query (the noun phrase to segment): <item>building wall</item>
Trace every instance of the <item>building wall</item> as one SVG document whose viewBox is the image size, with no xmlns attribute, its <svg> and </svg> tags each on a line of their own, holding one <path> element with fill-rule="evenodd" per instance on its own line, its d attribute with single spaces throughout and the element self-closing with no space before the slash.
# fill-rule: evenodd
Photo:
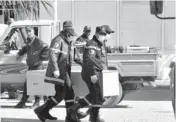
<svg viewBox="0 0 176 122">
<path fill-rule="evenodd" d="M 165 20 L 164 23 L 164 42 L 165 52 L 170 53 L 176 53 L 173 51 L 176 51 L 176 47 L 175 32 L 175 23 L 176 21 L 174 20 Z M 164 1 L 164 16 L 169 17 L 174 17 L 176 16 L 175 9 L 176 2 L 172 1 Z"/>
<path fill-rule="evenodd" d="M 83 31 L 84 26 L 88 25 L 91 26 L 92 30 L 91 38 L 95 31 L 95 27 L 99 25 L 106 24 L 110 25 L 111 28 L 117 32 L 111 36 L 113 37 L 109 40 L 108 45 L 117 45 L 118 40 L 117 42 L 119 32 L 117 31 L 119 28 L 118 23 L 119 25 L 119 20 L 118 18 L 119 14 L 117 10 L 118 8 L 119 10 L 119 6 L 118 2 L 114 1 L 109 1 L 105 0 L 99 1 L 86 1 L 80 0 L 76 1 L 58 1 L 57 14 L 58 18 L 61 22 L 62 25 L 64 20 L 70 20 L 72 21 L 76 31 L 78 35 L 81 35 Z M 44 9 L 42 5 L 41 8 L 40 14 L 41 14 L 40 18 L 43 19 L 53 19 L 53 13 L 52 16 L 47 15 L 45 10 Z M 52 2 L 51 2 L 52 4 L 54 3 Z"/>
<path fill-rule="evenodd" d="M 117 27 L 117 26 L 119 22 L 119 12 L 118 14 L 119 8 L 119 3 L 118 5 L 116 1 L 75 1 L 74 6 L 74 20 L 75 28 L 77 33 L 82 34 L 83 30 L 83 27 L 86 25 L 91 26 L 92 30 L 92 32 L 91 37 L 94 33 L 95 35 L 95 30 L 96 26 L 104 25 L 108 25 L 117 33 L 113 34 L 110 40 L 108 40 L 107 45 L 117 45 L 118 40 L 118 36 L 119 32 L 117 31 L 119 27 Z"/>
<path fill-rule="evenodd" d="M 149 1 L 122 1 L 110 0 L 112 1 L 104 0 L 100 0 L 92 1 L 80 0 L 71 1 L 58 1 L 58 5 L 57 12 L 58 18 L 61 22 L 61 24 L 66 20 L 72 20 L 73 24 L 78 35 L 81 35 L 83 29 L 86 24 L 92 27 L 92 34 L 94 34 L 96 26 L 104 24 L 108 24 L 116 32 L 112 36 L 107 45 L 116 46 L 120 45 L 125 46 L 133 45 L 134 44 L 144 46 L 156 47 L 160 49 L 164 48 L 166 52 L 167 50 L 174 49 L 175 41 L 175 30 L 174 28 L 175 24 L 173 20 L 158 20 L 155 16 L 150 14 L 150 10 Z M 172 1 L 164 2 L 164 14 L 168 16 L 175 16 L 175 5 Z M 49 17 L 46 12 L 41 6 L 41 19 L 53 19 L 53 14 Z M 164 23 L 164 28 L 161 27 Z M 164 32 L 162 32 L 162 28 Z"/>
<path fill-rule="evenodd" d="M 125 1 L 121 3 L 120 14 L 120 45 L 125 46 L 133 45 L 134 44 L 142 46 L 147 46 L 160 48 L 161 46 L 161 40 L 160 38 L 161 32 L 160 33 L 161 28 L 161 22 L 154 16 L 150 14 L 150 9 L 149 2 L 147 1 L 135 1 L 137 2 L 129 1 Z"/>
</svg>

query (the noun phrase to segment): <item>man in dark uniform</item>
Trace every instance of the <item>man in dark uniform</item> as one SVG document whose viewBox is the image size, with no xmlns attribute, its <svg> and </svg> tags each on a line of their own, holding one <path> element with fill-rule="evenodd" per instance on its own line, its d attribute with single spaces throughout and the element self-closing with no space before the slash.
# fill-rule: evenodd
<svg viewBox="0 0 176 122">
<path fill-rule="evenodd" d="M 48 58 L 48 52 L 49 50 L 48 45 L 41 40 L 37 37 L 35 36 L 33 27 L 29 26 L 27 28 L 26 26 L 27 35 L 28 33 L 27 44 L 18 52 L 17 56 L 17 60 L 23 55 L 27 53 L 27 59 L 26 61 L 29 68 L 27 69 L 30 70 L 39 70 L 43 69 L 42 62 L 43 60 L 47 60 Z M 23 95 L 20 101 L 15 107 L 17 108 L 21 108 L 25 107 L 25 104 L 27 100 L 29 97 L 27 94 L 27 90 L 26 81 L 24 85 L 24 90 Z M 40 97 L 39 96 L 35 96 L 35 103 L 34 101 L 33 107 L 39 106 Z"/>
<path fill-rule="evenodd" d="M 101 83 L 103 79 L 102 74 L 103 67 L 101 55 L 102 53 L 103 41 L 105 40 L 106 36 L 106 28 L 105 28 L 101 26 L 96 28 L 96 33 L 93 37 L 89 42 L 87 42 L 83 55 L 83 59 L 82 72 L 81 74 L 83 79 L 87 85 L 87 86 L 89 90 L 89 94 L 85 96 L 85 98 L 79 100 L 75 105 L 71 106 L 68 110 L 71 114 L 71 117 L 75 120 L 79 120 L 78 116 L 77 118 L 77 113 L 76 111 L 83 107 L 87 106 L 92 105 L 91 111 L 90 114 L 91 118 L 91 122 L 104 122 L 104 120 L 99 118 L 99 111 L 100 107 L 104 101 L 103 98 Z"/>
<path fill-rule="evenodd" d="M 85 43 L 89 41 L 90 40 L 89 37 L 91 33 L 91 27 L 87 26 L 85 26 L 83 32 L 83 34 L 79 37 L 77 38 L 75 43 L 77 44 L 81 43 Z"/>
<path fill-rule="evenodd" d="M 76 35 L 74 29 L 68 26 L 62 30 L 59 35 L 56 36 L 52 41 L 50 46 L 49 55 L 49 60 L 48 67 L 46 73 L 45 82 L 52 83 L 56 84 L 55 85 L 55 92 L 56 90 L 55 96 L 50 96 L 46 102 L 41 106 L 35 109 L 34 111 L 37 115 L 39 119 L 43 122 L 45 122 L 46 119 L 55 120 L 58 118 L 52 116 L 49 114 L 49 110 L 56 106 L 58 104 L 64 99 L 65 101 L 66 109 L 73 105 L 75 101 L 74 99 L 75 95 L 70 78 L 71 76 L 71 70 L 72 60 L 77 61 L 77 63 L 81 64 L 80 60 L 75 58 L 74 54 L 76 54 L 76 51 L 74 47 L 73 48 L 73 43 L 72 41 L 75 35 Z M 78 121 L 73 120 L 68 112 L 66 112 L 66 122 L 80 122 Z M 80 118 L 82 118 L 86 116 L 82 113 L 78 112 L 79 119 Z"/>
<path fill-rule="evenodd" d="M 102 51 L 101 58 L 102 56 L 102 64 L 104 69 L 107 69 L 108 67 L 107 54 L 106 49 L 106 45 L 107 39 L 108 41 L 111 36 L 112 35 L 110 34 L 115 32 L 108 26 L 110 25 L 102 25 L 102 28 L 103 26 L 106 30 L 106 37 L 104 41 L 103 40 L 103 45 L 101 49 Z M 103 93 L 103 89 L 101 88 L 103 88 L 103 82 L 100 82 L 101 89 L 102 89 L 102 93 Z M 91 108 L 89 108 L 86 113 L 88 114 L 92 114 L 89 112 L 91 112 Z M 105 100 L 107 99 L 103 98 L 103 102 L 107 101 Z M 89 120 L 91 120 L 91 117 L 93 116 L 90 116 Z"/>
<path fill-rule="evenodd" d="M 78 46 L 80 47 L 77 46 L 77 50 L 80 51 L 78 52 L 82 54 L 83 52 L 84 47 L 89 40 L 90 40 L 89 37 L 91 33 L 91 27 L 87 26 L 85 26 L 83 32 L 83 34 L 79 37 L 77 38 L 75 44 L 82 44 Z"/>
</svg>

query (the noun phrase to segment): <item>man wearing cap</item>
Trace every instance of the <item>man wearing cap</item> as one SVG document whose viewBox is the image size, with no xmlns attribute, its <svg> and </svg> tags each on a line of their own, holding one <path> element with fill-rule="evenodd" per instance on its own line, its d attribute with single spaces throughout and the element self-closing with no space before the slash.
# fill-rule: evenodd
<svg viewBox="0 0 176 122">
<path fill-rule="evenodd" d="M 106 47 L 106 43 L 108 39 L 109 39 L 111 35 L 110 34 L 115 32 L 108 26 L 110 25 L 102 25 L 102 28 L 103 26 L 106 30 L 106 37 L 104 41 L 103 40 L 103 45 L 101 49 L 102 51 L 102 56 L 101 54 L 102 60 L 102 64 L 105 70 L 106 68 L 107 70 L 108 65 L 107 56 Z M 101 90 L 102 88 L 102 94 L 103 92 L 103 82 L 100 82 Z M 91 110 L 91 108 L 89 108 L 86 113 L 89 114 L 90 114 Z M 107 99 L 103 98 L 103 102 L 107 101 L 105 100 Z M 91 119 L 91 115 L 89 119 L 90 121 Z"/>
<path fill-rule="evenodd" d="M 83 34 L 79 37 L 77 38 L 75 44 L 81 44 L 78 48 L 77 46 L 77 50 L 80 51 L 78 52 L 82 54 L 83 53 L 83 49 L 87 42 L 90 41 L 89 37 L 91 33 L 91 27 L 87 26 L 85 26 L 83 32 Z"/>
<path fill-rule="evenodd" d="M 63 22 L 63 30 L 66 28 L 72 28 L 73 26 L 71 21 L 69 20 L 67 20 Z"/>
<path fill-rule="evenodd" d="M 108 26 L 110 25 L 101 25 L 106 28 L 107 35 L 105 36 L 108 37 L 110 37 L 110 34 L 115 32 Z M 108 39 L 109 39 L 110 38 L 108 38 Z"/>
<path fill-rule="evenodd" d="M 71 77 L 71 70 L 72 62 L 73 60 L 81 63 L 80 59 L 76 59 L 75 55 L 74 55 L 76 50 L 73 47 L 72 39 L 76 36 L 74 29 L 70 27 L 67 27 L 65 28 L 53 39 L 52 39 L 49 51 L 49 61 L 48 66 L 46 72 L 45 82 L 55 84 L 55 92 L 56 90 L 55 96 L 51 96 L 47 98 L 49 99 L 41 106 L 35 109 L 34 111 L 37 115 L 39 119 L 43 122 L 45 122 L 46 119 L 54 120 L 58 119 L 56 117 L 52 117 L 49 113 L 49 110 L 56 106 L 58 104 L 64 99 L 65 101 L 66 109 L 70 107 L 70 106 L 74 104 L 75 101 L 74 100 L 75 94 L 72 85 L 70 77 Z M 66 122 L 79 122 L 81 121 L 76 121 L 71 118 L 70 113 L 66 110 Z M 77 114 L 81 116 L 80 118 L 83 116 L 81 115 L 80 114 L 80 113 Z"/>
<path fill-rule="evenodd" d="M 27 54 L 27 59 L 26 61 L 29 68 L 27 69 L 30 70 L 39 70 L 43 69 L 43 68 L 42 64 L 43 60 L 47 60 L 48 58 L 48 52 L 49 50 L 48 45 L 41 40 L 37 37 L 35 36 L 33 27 L 29 26 L 25 28 L 26 29 L 28 37 L 26 42 L 27 42 L 25 46 L 18 52 L 17 57 L 17 61 L 22 55 Z M 27 90 L 26 81 L 24 85 L 24 90 L 22 98 L 19 103 L 14 107 L 18 108 L 22 108 L 25 107 L 25 104 L 29 96 L 27 94 Z M 34 102 L 33 107 L 35 107 L 39 105 L 40 98 L 39 96 L 35 96 L 35 104 Z"/>
<path fill-rule="evenodd" d="M 71 114 L 71 117 L 75 120 L 79 120 L 79 118 L 75 115 L 77 115 L 76 111 L 83 107 L 91 105 L 92 107 L 90 114 L 91 122 L 104 122 L 104 120 L 99 117 L 99 111 L 100 107 L 104 101 L 103 98 L 101 87 L 101 83 L 103 79 L 102 72 L 103 68 L 102 61 L 101 57 L 102 51 L 101 49 L 103 45 L 103 41 L 105 40 L 106 36 L 106 28 L 100 26 L 96 28 L 96 32 L 91 41 L 87 42 L 85 49 L 83 53 L 83 57 L 82 74 L 81 72 L 82 78 L 85 82 L 86 83 L 89 90 L 89 94 L 84 97 L 84 98 L 79 100 L 78 103 L 75 104 L 68 109 Z"/>
<path fill-rule="evenodd" d="M 77 38 L 75 44 L 79 44 L 81 46 L 77 47 L 77 51 L 78 49 L 81 54 L 83 53 L 83 49 L 87 42 L 90 41 L 89 37 L 91 33 L 91 27 L 87 26 L 85 26 L 83 32 L 83 34 L 79 37 Z"/>
<path fill-rule="evenodd" d="M 75 43 L 77 44 L 81 43 L 85 43 L 85 45 L 87 41 L 88 42 L 90 40 L 89 37 L 91 33 L 91 27 L 87 26 L 85 26 L 83 32 L 83 34 L 79 37 L 77 38 Z"/>
<path fill-rule="evenodd" d="M 102 25 L 102 28 L 103 26 L 106 30 L 106 34 L 107 32 L 105 40 L 103 42 L 102 52 L 102 56 L 104 63 L 104 68 L 107 68 L 108 67 L 107 56 L 106 44 L 107 40 L 109 40 L 111 36 L 112 35 L 110 34 L 115 32 L 108 26 L 110 25 Z"/>
</svg>

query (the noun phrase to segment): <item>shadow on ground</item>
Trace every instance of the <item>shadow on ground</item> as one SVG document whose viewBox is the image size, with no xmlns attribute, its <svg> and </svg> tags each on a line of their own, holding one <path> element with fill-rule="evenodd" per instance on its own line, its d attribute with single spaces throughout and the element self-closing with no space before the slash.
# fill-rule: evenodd
<svg viewBox="0 0 176 122">
<path fill-rule="evenodd" d="M 127 93 L 124 98 L 123 100 L 136 101 L 172 101 L 172 94 L 171 90 L 163 89 L 165 90 L 161 89 L 145 89 L 147 90 L 142 90 L 134 91 L 130 93 Z"/>
</svg>

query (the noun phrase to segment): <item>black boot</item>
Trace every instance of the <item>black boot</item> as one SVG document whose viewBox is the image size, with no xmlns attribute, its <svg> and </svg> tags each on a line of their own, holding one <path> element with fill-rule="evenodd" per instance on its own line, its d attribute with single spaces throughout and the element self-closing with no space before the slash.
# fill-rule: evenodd
<svg viewBox="0 0 176 122">
<path fill-rule="evenodd" d="M 78 113 L 77 115 L 79 108 L 80 110 L 80 106 L 81 107 L 79 103 L 77 103 L 73 105 L 68 108 L 67 111 L 71 118 L 75 121 L 80 121 L 78 117 Z"/>
<path fill-rule="evenodd" d="M 24 89 L 22 97 L 20 101 L 15 107 L 16 108 L 25 108 L 25 104 L 27 101 L 29 97 L 29 95 L 27 95 L 27 88 L 26 83 L 25 81 L 24 88 Z"/>
<path fill-rule="evenodd" d="M 99 113 L 99 109 L 101 108 L 94 107 L 93 106 L 92 111 L 90 115 L 91 116 L 90 119 L 91 117 L 91 122 L 106 122 L 104 120 L 100 118 Z"/>
<path fill-rule="evenodd" d="M 90 122 L 92 119 L 92 108 L 90 108 L 85 112 L 88 113 L 90 115 L 89 120 Z"/>
<path fill-rule="evenodd" d="M 14 107 L 17 108 L 25 108 L 25 101 L 22 101 L 22 100 Z"/>
<path fill-rule="evenodd" d="M 66 115 L 65 122 L 82 122 L 78 119 L 79 120 L 75 120 L 71 117 L 71 113 L 67 111 Z"/>
<path fill-rule="evenodd" d="M 16 108 L 25 108 L 25 103 L 26 103 L 29 96 L 25 95 L 26 96 L 23 96 L 21 100 L 19 102 L 15 107 Z"/>
<path fill-rule="evenodd" d="M 41 106 L 40 106 L 34 110 L 34 111 L 38 117 L 42 122 L 45 122 L 46 119 L 53 120 L 57 120 L 57 118 L 52 116 L 51 114 L 50 116 L 49 110 L 53 108 L 55 105 L 56 107 L 56 103 L 55 103 L 51 100 L 50 99 L 48 100 Z"/>
<path fill-rule="evenodd" d="M 57 120 L 57 117 L 52 116 L 49 112 L 50 111 L 46 111 L 45 117 L 47 118 L 45 119 L 52 120 Z"/>
<path fill-rule="evenodd" d="M 89 111 L 86 112 L 86 113 L 79 111 L 80 105 L 79 103 L 75 104 L 68 108 L 68 110 L 71 113 L 71 116 L 75 116 L 73 117 L 74 118 L 74 120 L 82 119 L 88 116 L 89 113 Z M 77 117 L 75 118 L 75 117 Z M 76 118 L 78 118 L 76 119 Z M 78 105 L 78 106 L 77 106 Z"/>
</svg>

